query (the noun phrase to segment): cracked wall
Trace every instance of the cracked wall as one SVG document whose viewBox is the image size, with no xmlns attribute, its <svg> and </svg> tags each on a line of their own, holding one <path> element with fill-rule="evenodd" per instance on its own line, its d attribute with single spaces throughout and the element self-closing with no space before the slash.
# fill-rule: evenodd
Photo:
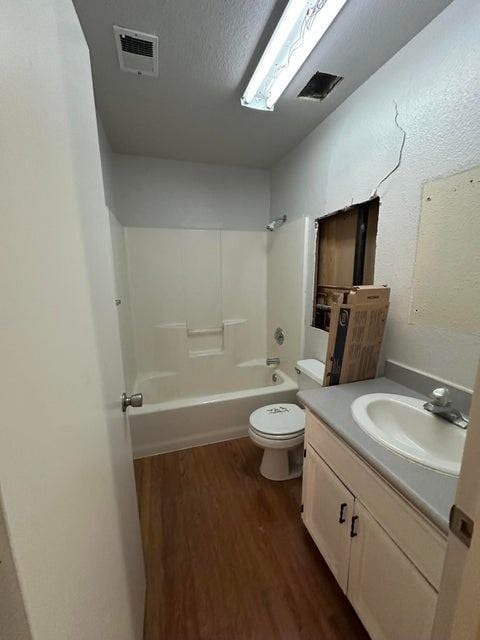
<svg viewBox="0 0 480 640">
<path fill-rule="evenodd" d="M 402 134 L 395 125 L 393 101 L 398 103 L 398 123 L 408 132 L 400 168 L 377 189 L 381 200 L 377 246 L 375 283 L 388 283 L 392 288 L 392 301 L 384 347 L 384 356 L 469 388 L 472 387 L 480 350 L 480 337 L 459 331 L 409 324 L 409 317 L 422 191 L 425 182 L 462 171 L 480 164 L 480 70 L 478 63 L 480 52 L 480 4 L 472 0 L 456 0 L 353 94 L 300 144 L 275 166 L 272 172 L 271 218 L 286 213 L 290 218 L 310 216 L 310 237 L 305 338 L 305 356 L 324 358 L 327 333 L 310 327 L 313 275 L 313 219 L 351 204 L 368 199 L 379 182 L 397 163 Z"/>
</svg>

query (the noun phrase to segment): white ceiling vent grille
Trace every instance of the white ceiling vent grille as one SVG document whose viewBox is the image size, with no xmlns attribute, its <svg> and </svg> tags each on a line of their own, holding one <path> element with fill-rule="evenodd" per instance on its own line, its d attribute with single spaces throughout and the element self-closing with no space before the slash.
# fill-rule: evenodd
<svg viewBox="0 0 480 640">
<path fill-rule="evenodd" d="M 116 26 L 113 27 L 120 68 L 124 71 L 132 72 L 141 75 L 158 76 L 158 37 L 154 35 L 144 33 Z"/>
</svg>

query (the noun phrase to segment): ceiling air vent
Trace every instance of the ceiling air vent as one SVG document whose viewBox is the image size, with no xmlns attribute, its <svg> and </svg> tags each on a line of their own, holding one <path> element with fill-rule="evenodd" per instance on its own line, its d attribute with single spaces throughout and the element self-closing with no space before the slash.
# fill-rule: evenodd
<svg viewBox="0 0 480 640">
<path fill-rule="evenodd" d="M 343 77 L 320 72 L 316 72 L 298 95 L 298 97 L 303 98 L 320 101 L 324 99 L 343 78 Z"/>
<path fill-rule="evenodd" d="M 158 37 L 154 35 L 144 33 L 116 26 L 113 27 L 120 68 L 124 71 L 132 72 L 141 75 L 158 76 Z"/>
</svg>

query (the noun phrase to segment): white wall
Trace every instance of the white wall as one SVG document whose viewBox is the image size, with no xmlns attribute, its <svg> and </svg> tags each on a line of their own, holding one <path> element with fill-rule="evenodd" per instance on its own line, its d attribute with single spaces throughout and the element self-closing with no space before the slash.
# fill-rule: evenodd
<svg viewBox="0 0 480 640">
<path fill-rule="evenodd" d="M 288 221 L 274 232 L 268 234 L 268 253 L 267 270 L 268 274 L 267 295 L 267 340 L 268 356 L 279 356 L 281 361 L 280 368 L 295 380 L 295 365 L 303 352 L 305 295 L 304 266 L 304 255 L 306 243 L 306 230 L 308 221 L 301 218 L 292 221 Z M 277 327 L 281 327 L 285 333 L 285 341 L 283 345 L 278 345 L 274 339 L 274 332 Z"/>
<path fill-rule="evenodd" d="M 115 213 L 120 222 L 125 226 L 138 227 L 157 227 L 203 229 L 260 230 L 268 222 L 269 210 L 269 172 L 262 170 L 252 169 L 113 154 Z"/>
<path fill-rule="evenodd" d="M 0 423 L 0 483 L 13 556 L 33 638 L 37 640 L 139 640 L 142 634 L 144 577 L 129 435 L 118 400 L 124 385 L 115 316 L 112 260 L 99 154 L 88 50 L 71 0 L 7 0 L 3 2 L 0 29 L 0 137 L 3 151 L 0 161 L 0 210 L 3 229 L 0 256 L 1 324 L 0 357 L 4 374 L 0 388 L 2 416 Z"/>
<path fill-rule="evenodd" d="M 266 301 L 266 232 L 130 228 L 125 229 L 127 246 L 129 281 L 134 332 L 135 354 L 138 372 L 141 378 L 156 372 L 175 372 L 188 365 L 188 351 L 221 351 L 225 346 L 225 353 L 230 352 L 233 345 L 222 345 L 222 329 L 224 321 L 243 320 L 243 328 L 234 337 L 238 342 L 234 349 L 236 363 L 265 357 Z M 187 342 L 187 330 L 219 329 L 217 336 L 190 335 Z"/>
<path fill-rule="evenodd" d="M 386 356 L 471 389 L 480 351 L 480 337 L 446 330 L 423 328 L 409 324 L 410 299 L 423 183 L 435 177 L 448 175 L 480 164 L 480 5 L 476 0 L 455 0 L 429 25 L 378 71 L 272 170 L 271 217 L 287 213 L 289 217 L 304 216 L 317 217 L 350 204 L 368 199 L 379 181 L 396 164 L 402 135 L 394 124 L 394 99 L 398 103 L 399 121 L 408 134 L 401 167 L 379 190 L 381 201 L 375 279 L 375 283 L 388 283 L 392 288 L 392 299 L 385 345 Z M 323 332 L 306 327 L 307 355 L 322 354 L 325 342 Z M 307 296 L 307 324 L 311 313 L 311 286 Z M 311 282 L 313 248 L 310 244 L 309 270 Z M 455 305 L 454 291 L 448 291 Z M 311 223 L 310 239 L 314 231 Z"/>
<path fill-rule="evenodd" d="M 130 293 L 128 283 L 128 269 L 126 247 L 124 229 L 112 212 L 109 215 L 115 282 L 115 298 L 121 302 L 116 308 L 118 319 L 122 353 L 122 359 L 126 386 L 126 390 L 129 394 L 133 391 L 136 375 L 136 364 L 133 334 L 133 328 Z"/>
</svg>

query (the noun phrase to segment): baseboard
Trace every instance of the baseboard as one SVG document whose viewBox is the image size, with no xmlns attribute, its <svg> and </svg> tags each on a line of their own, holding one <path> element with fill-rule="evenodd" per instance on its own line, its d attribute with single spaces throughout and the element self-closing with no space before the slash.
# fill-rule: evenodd
<svg viewBox="0 0 480 640">
<path fill-rule="evenodd" d="M 248 425 L 242 425 L 225 429 L 220 431 L 216 430 L 198 434 L 194 437 L 188 437 L 178 438 L 163 442 L 153 443 L 147 447 L 142 447 L 134 451 L 134 459 L 138 459 L 175 451 L 178 451 L 191 448 L 231 440 L 247 436 L 248 432 Z"/>
</svg>

